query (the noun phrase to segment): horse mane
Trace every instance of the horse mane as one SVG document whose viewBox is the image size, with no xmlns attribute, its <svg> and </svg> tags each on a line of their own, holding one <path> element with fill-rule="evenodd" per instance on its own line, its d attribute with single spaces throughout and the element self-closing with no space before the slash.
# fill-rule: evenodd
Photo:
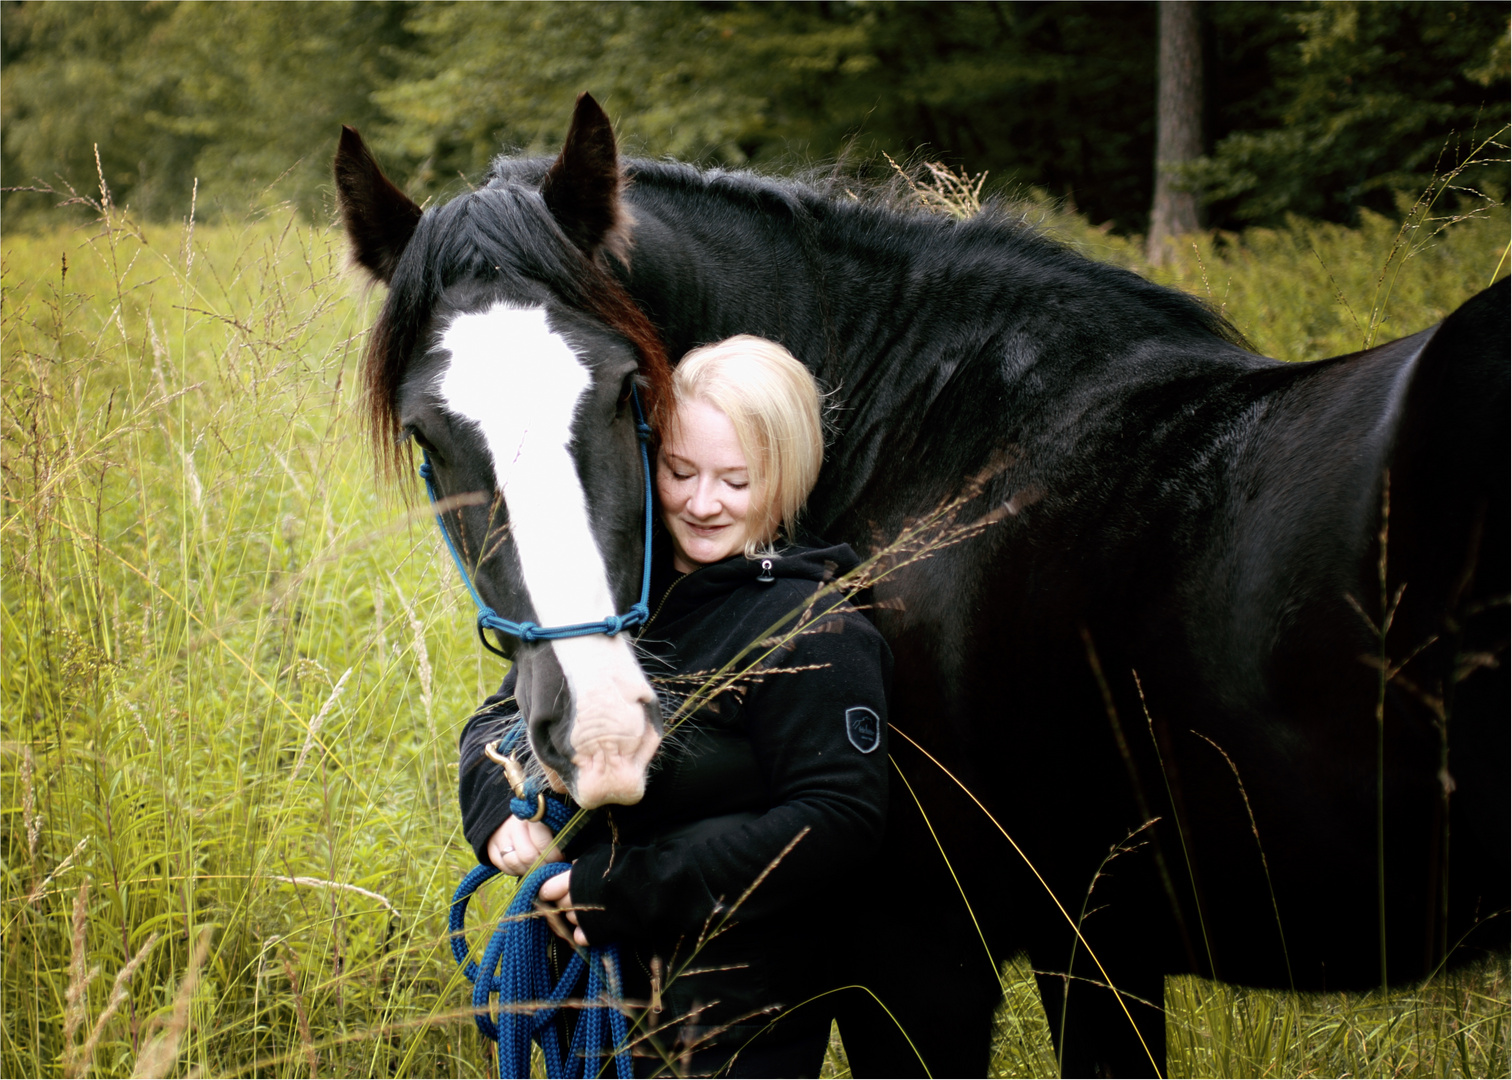
<svg viewBox="0 0 1512 1080">
<path fill-rule="evenodd" d="M 478 282 L 482 289 L 521 279 L 539 283 L 570 307 L 598 319 L 630 342 L 636 353 L 646 409 L 655 419 L 671 400 L 671 368 L 660 335 L 602 260 L 585 253 L 564 236 L 538 194 L 496 181 L 424 213 L 395 269 L 384 304 L 370 334 L 363 361 L 365 412 L 380 475 L 401 474 L 407 458 L 401 443 L 396 397 L 406 366 L 414 355 L 445 290 L 462 281 Z"/>
<path fill-rule="evenodd" d="M 1080 280 L 1090 291 L 1125 296 L 1175 328 L 1249 349 L 1246 339 L 1216 308 L 1187 293 L 1151 282 L 1128 270 L 1092 259 L 1028 221 L 1020 206 L 1001 199 L 988 200 L 976 215 L 960 220 L 922 204 L 900 175 L 878 181 L 839 174 L 833 170 L 817 170 L 802 178 L 770 176 L 749 170 L 704 169 L 678 162 L 637 159 L 625 163 L 630 188 L 716 199 L 759 215 L 776 215 L 791 220 L 799 232 L 813 234 L 822 222 L 841 233 L 907 235 L 909 240 L 898 244 L 963 257 L 979 251 L 1011 252 L 1018 271 Z M 500 158 L 493 165 L 495 176 L 531 163 Z"/>
</svg>

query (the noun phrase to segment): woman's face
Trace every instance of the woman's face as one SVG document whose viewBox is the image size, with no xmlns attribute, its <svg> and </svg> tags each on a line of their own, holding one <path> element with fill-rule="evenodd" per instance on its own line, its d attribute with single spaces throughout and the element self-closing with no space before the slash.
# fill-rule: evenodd
<svg viewBox="0 0 1512 1080">
<path fill-rule="evenodd" d="M 663 442 L 657 458 L 657 483 L 663 523 L 674 540 L 674 568 L 685 573 L 721 560 L 743 550 L 752 524 L 748 518 L 753 502 L 747 462 L 729 416 L 705 401 L 693 400 L 678 406 L 674 437 Z"/>
</svg>

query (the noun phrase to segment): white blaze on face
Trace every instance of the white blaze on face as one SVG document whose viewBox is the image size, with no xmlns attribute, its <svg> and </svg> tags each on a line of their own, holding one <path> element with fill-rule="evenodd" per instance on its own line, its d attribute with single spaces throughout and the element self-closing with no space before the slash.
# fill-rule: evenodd
<svg viewBox="0 0 1512 1080">
<path fill-rule="evenodd" d="M 615 612 L 604 563 L 591 531 L 584 492 L 571 453 L 573 417 L 591 381 L 590 373 L 563 338 L 550 329 L 544 308 L 514 308 L 501 303 L 482 313 L 459 315 L 445 330 L 439 343 L 452 356 L 436 387 L 447 411 L 476 425 L 487 446 L 506 507 L 525 582 L 540 625 L 549 626 L 598 621 Z M 659 740 L 646 718 L 645 705 L 655 698 L 623 635 L 594 635 L 551 641 L 575 707 L 572 737 L 576 800 L 587 809 L 605 803 L 635 803 L 643 796 L 645 771 Z"/>
</svg>

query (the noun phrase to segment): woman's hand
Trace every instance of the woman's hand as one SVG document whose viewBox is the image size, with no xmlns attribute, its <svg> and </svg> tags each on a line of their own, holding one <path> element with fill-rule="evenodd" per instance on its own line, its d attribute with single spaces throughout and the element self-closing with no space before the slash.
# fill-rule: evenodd
<svg viewBox="0 0 1512 1080">
<path fill-rule="evenodd" d="M 577 914 L 572 908 L 570 889 L 571 870 L 565 873 L 559 873 L 543 882 L 538 893 L 538 900 L 542 907 L 546 908 L 547 920 L 553 931 L 570 943 L 585 947 L 589 944 L 584 931 L 578 924 Z M 560 915 L 564 915 L 568 923 L 572 924 L 570 928 L 561 921 Z"/>
<path fill-rule="evenodd" d="M 503 872 L 517 877 L 526 874 L 537 861 L 546 862 L 563 861 L 565 857 L 552 843 L 554 834 L 543 823 L 523 821 L 511 814 L 488 841 L 486 849 L 490 862 Z"/>
</svg>

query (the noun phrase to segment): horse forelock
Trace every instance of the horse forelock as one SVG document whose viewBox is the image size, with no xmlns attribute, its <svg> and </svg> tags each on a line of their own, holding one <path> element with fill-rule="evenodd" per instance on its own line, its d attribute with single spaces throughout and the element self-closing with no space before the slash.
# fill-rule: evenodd
<svg viewBox="0 0 1512 1080">
<path fill-rule="evenodd" d="M 670 398 L 671 370 L 660 335 L 604 262 L 583 253 L 564 236 L 536 193 L 508 185 L 491 185 L 425 212 L 399 261 L 384 304 L 372 328 L 364 355 L 363 380 L 369 429 L 380 474 L 400 474 L 406 459 L 397 410 L 397 395 L 408 366 L 422 346 L 446 289 L 470 280 L 499 299 L 510 299 L 511 282 L 543 286 L 564 305 L 597 319 L 629 342 L 637 357 L 644 404 L 652 417 L 660 416 Z"/>
</svg>

